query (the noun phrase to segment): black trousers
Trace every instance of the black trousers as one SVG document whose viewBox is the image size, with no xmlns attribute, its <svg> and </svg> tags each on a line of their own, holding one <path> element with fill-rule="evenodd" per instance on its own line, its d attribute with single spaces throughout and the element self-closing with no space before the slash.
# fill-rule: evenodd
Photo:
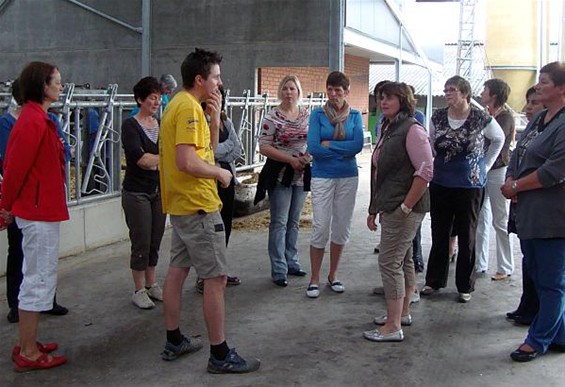
<svg viewBox="0 0 565 387">
<path fill-rule="evenodd" d="M 523 257 L 522 262 L 522 269 L 523 291 L 516 313 L 528 319 L 533 319 L 538 312 L 539 308 L 539 301 L 533 280 L 530 276 L 526 266 Z"/>
<path fill-rule="evenodd" d="M 6 287 L 8 305 L 10 309 L 18 309 L 18 297 L 21 284 L 23 280 L 23 275 L 22 271 L 24 255 L 23 256 L 22 243 L 23 235 L 15 221 L 9 225 L 7 230 L 8 242 L 7 270 L 6 275 Z"/>
<path fill-rule="evenodd" d="M 227 188 L 222 188 L 220 184 L 218 184 L 218 193 L 223 205 L 220 213 L 224 224 L 225 231 L 226 247 L 228 244 L 231 233 L 232 227 L 232 223 L 234 211 L 235 187 L 234 178 L 232 180 Z"/>
<path fill-rule="evenodd" d="M 421 244 L 421 225 L 420 225 L 417 230 L 414 238 L 412 242 L 413 253 L 413 260 L 415 264 L 420 261 L 423 263 L 422 249 Z"/>
<path fill-rule="evenodd" d="M 444 288 L 447 284 L 449 269 L 449 240 L 454 226 L 457 230 L 458 240 L 458 253 L 456 267 L 456 286 L 459 293 L 469 293 L 474 291 L 475 237 L 478 217 L 484 198 L 484 188 L 450 188 L 431 183 L 430 188 L 432 242 L 426 275 L 426 285 L 435 289 Z"/>
</svg>

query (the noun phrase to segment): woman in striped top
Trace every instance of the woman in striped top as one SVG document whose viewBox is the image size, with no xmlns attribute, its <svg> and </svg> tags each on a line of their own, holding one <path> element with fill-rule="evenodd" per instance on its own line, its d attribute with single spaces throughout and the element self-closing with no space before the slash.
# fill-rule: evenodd
<svg viewBox="0 0 565 387">
<path fill-rule="evenodd" d="M 151 299 L 162 301 L 162 291 L 155 279 L 155 270 L 158 260 L 158 253 L 165 226 L 166 215 L 162 213 L 159 185 L 159 175 L 158 168 L 159 160 L 158 149 L 159 123 L 154 116 L 158 112 L 161 101 L 161 89 L 158 80 L 153 77 L 144 77 L 134 87 L 134 97 L 139 107 L 139 112 L 122 123 L 122 143 L 126 159 L 126 170 L 123 184 L 122 203 L 131 241 L 131 255 L 130 262 L 135 288 L 132 297 L 132 302 L 141 309 L 149 309 L 155 306 Z"/>
<path fill-rule="evenodd" d="M 308 109 L 297 106 L 302 95 L 302 91 L 299 79 L 293 75 L 288 75 L 280 82 L 278 90 L 278 97 L 281 103 L 266 114 L 261 123 L 261 130 L 259 142 L 261 154 L 268 158 L 267 165 L 278 165 L 278 172 L 272 176 L 274 183 L 269 185 L 268 191 L 270 203 L 270 218 L 268 248 L 271 265 L 271 276 L 274 283 L 279 286 L 284 287 L 288 286 L 287 275 L 303 276 L 307 275 L 301 268 L 298 255 L 297 244 L 300 216 L 306 196 L 304 189 L 304 170 L 311 160 L 306 151 L 306 139 L 308 130 L 309 114 Z"/>
</svg>

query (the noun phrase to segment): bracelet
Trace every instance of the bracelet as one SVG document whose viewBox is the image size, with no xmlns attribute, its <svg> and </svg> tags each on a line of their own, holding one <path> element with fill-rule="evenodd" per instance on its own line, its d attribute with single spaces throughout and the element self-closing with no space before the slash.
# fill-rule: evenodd
<svg viewBox="0 0 565 387">
<path fill-rule="evenodd" d="M 511 185 L 511 187 L 512 191 L 517 192 L 518 188 L 518 185 L 517 180 L 514 180 Z"/>
<path fill-rule="evenodd" d="M 400 208 L 402 211 L 403 212 L 407 215 L 411 213 L 412 211 L 412 209 L 408 207 L 403 203 L 401 203 Z"/>
</svg>

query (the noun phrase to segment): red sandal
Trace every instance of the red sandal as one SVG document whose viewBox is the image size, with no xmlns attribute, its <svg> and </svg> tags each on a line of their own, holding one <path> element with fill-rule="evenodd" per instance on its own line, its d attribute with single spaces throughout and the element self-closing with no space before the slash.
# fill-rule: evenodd
<svg viewBox="0 0 565 387">
<path fill-rule="evenodd" d="M 32 360 L 24 357 L 21 355 L 16 355 L 14 360 L 16 372 L 26 372 L 30 371 L 47 369 L 56 367 L 66 363 L 66 358 L 63 356 L 52 356 L 42 353 L 36 360 Z"/>
<path fill-rule="evenodd" d="M 54 342 L 50 343 L 43 344 L 39 342 L 37 342 L 37 346 L 39 351 L 46 354 L 49 353 L 53 352 L 58 349 L 58 344 Z M 12 354 L 12 360 L 15 361 L 16 356 L 20 355 L 21 347 L 17 345 L 13 347 Z"/>
</svg>

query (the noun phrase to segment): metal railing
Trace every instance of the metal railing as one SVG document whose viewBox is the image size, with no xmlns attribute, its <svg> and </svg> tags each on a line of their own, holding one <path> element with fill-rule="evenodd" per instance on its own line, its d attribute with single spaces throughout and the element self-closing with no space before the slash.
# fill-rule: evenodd
<svg viewBox="0 0 565 387">
<path fill-rule="evenodd" d="M 59 117 L 61 126 L 71 149 L 71 159 L 67 162 L 66 175 L 67 201 L 70 206 L 106 199 L 120 195 L 124 161 L 121 144 L 121 123 L 136 105 L 132 94 L 118 94 L 118 85 L 112 84 L 105 89 L 90 89 L 89 84 L 78 85 L 66 84 L 59 102 L 53 104 L 52 108 Z M 232 120 L 242 144 L 243 150 L 241 159 L 236 162 L 237 171 L 251 170 L 262 165 L 264 160 L 258 151 L 258 141 L 261 121 L 267 111 L 278 105 L 278 101 L 267 94 L 252 97 L 250 90 L 246 90 L 241 97 L 231 95 L 227 89 L 226 106 L 226 113 Z M 0 87 L 0 115 L 16 106 L 11 97 L 10 82 L 1 82 Z M 302 105 L 310 110 L 325 103 L 324 95 L 316 96 L 310 95 L 302 100 Z"/>
</svg>

